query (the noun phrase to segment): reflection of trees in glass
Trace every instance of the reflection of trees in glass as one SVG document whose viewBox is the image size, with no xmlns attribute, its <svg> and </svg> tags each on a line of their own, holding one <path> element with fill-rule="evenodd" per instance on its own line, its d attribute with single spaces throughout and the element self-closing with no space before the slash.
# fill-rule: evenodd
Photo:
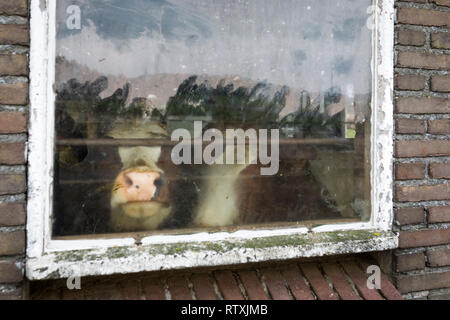
<svg viewBox="0 0 450 320">
<path fill-rule="evenodd" d="M 92 82 L 79 83 L 76 79 L 68 80 L 57 93 L 57 113 L 67 113 L 72 117 L 77 118 L 78 130 L 82 131 L 85 138 L 102 137 L 114 127 L 114 121 L 118 119 L 127 119 L 135 117 L 142 117 L 144 114 L 143 106 L 135 99 L 127 108 L 126 103 L 130 89 L 130 84 L 125 84 L 124 88 L 119 88 L 110 96 L 102 99 L 99 94 L 108 88 L 108 81 L 106 77 L 101 77 Z M 63 127 L 56 127 L 60 130 L 68 130 Z M 59 130 L 58 133 L 63 133 Z"/>
<path fill-rule="evenodd" d="M 233 84 L 226 84 L 224 80 L 220 81 L 218 85 L 214 88 L 207 81 L 200 84 L 196 84 L 197 76 L 192 76 L 184 81 L 178 88 L 177 94 L 169 99 L 163 118 L 165 122 L 169 116 L 208 116 L 214 120 L 211 121 L 222 123 L 226 126 L 231 125 L 238 127 L 252 127 L 268 128 L 276 126 L 278 121 L 281 110 L 285 107 L 286 99 L 289 89 L 285 86 L 278 90 L 271 96 L 269 91 L 270 85 L 265 82 L 259 82 L 252 88 L 240 87 L 235 89 Z"/>
<path fill-rule="evenodd" d="M 284 86 L 275 91 L 271 85 L 266 82 L 260 82 L 250 88 L 244 87 L 235 88 L 233 84 L 227 84 L 224 79 L 218 83 L 216 87 L 211 86 L 208 82 L 196 83 L 197 77 L 193 76 L 188 78 L 180 84 L 175 95 L 170 98 L 164 110 L 154 109 L 150 111 L 146 109 L 146 98 L 135 98 L 127 107 L 126 103 L 131 86 L 127 83 L 123 88 L 119 88 L 109 97 L 101 98 L 100 94 L 108 87 L 108 81 L 106 77 L 101 77 L 92 82 L 80 83 L 74 79 L 66 82 L 58 92 L 57 99 L 57 133 L 60 138 L 100 138 L 106 136 L 118 121 L 141 118 L 150 115 L 151 119 L 166 123 L 172 117 L 183 118 L 193 116 L 208 117 L 215 124 L 228 127 L 245 128 L 251 127 L 258 128 L 268 128 L 292 129 L 300 133 L 299 137 L 335 137 L 340 136 L 341 124 L 340 114 L 330 117 L 311 101 L 309 94 L 305 93 L 302 98 L 307 103 L 298 107 L 296 111 L 281 118 L 280 114 L 285 106 L 289 88 Z M 339 101 L 342 95 L 337 88 L 331 88 L 324 93 L 323 108 Z"/>
<path fill-rule="evenodd" d="M 342 136 L 341 131 L 342 125 L 340 112 L 331 117 L 321 111 L 320 104 L 314 106 L 308 93 L 303 92 L 303 99 L 306 103 L 296 111 L 282 118 L 279 122 L 279 128 L 290 128 L 295 132 L 295 136 L 304 138 L 313 137 L 335 137 Z M 332 104 L 340 101 L 341 95 L 337 88 L 332 88 L 324 93 L 323 100 L 323 107 L 325 108 Z"/>
<path fill-rule="evenodd" d="M 222 80 L 214 87 L 207 82 L 196 83 L 197 77 L 193 76 L 185 80 L 179 87 L 175 95 L 170 98 L 165 109 L 161 110 L 156 109 L 148 110 L 147 98 L 135 98 L 129 103 L 130 84 L 118 89 L 110 96 L 102 98 L 101 93 L 109 87 L 107 77 L 101 77 L 91 82 L 81 83 L 74 79 L 65 83 L 57 93 L 56 104 L 56 130 L 58 139 L 82 139 L 105 138 L 110 130 L 118 123 L 133 119 L 149 118 L 165 124 L 172 120 L 188 120 L 193 117 L 204 118 L 210 127 L 222 128 L 280 128 L 281 133 L 294 130 L 298 138 L 315 137 L 334 137 L 340 135 L 341 125 L 340 114 L 330 117 L 304 92 L 298 110 L 280 118 L 281 111 L 285 108 L 289 88 L 285 87 L 276 89 L 264 81 L 250 87 L 235 87 Z M 55 157 L 55 196 L 54 235 L 101 233 L 109 232 L 107 223 L 110 209 L 108 200 L 111 187 L 108 180 L 113 178 L 120 168 L 120 163 L 115 154 L 117 149 L 99 146 L 58 145 Z M 280 174 L 267 181 L 263 188 L 249 186 L 239 191 L 243 193 L 253 191 L 248 196 L 256 204 L 264 200 L 268 203 L 264 212 L 249 212 L 249 223 L 275 221 L 296 221 L 310 219 L 340 217 L 334 203 L 323 187 L 310 172 L 308 161 L 314 158 L 316 151 L 310 146 L 282 145 L 282 158 L 287 155 L 288 160 L 280 164 Z M 341 100 L 340 91 L 331 88 L 323 95 L 322 108 Z M 185 181 L 181 194 L 185 203 L 180 207 L 185 214 L 191 200 L 199 195 L 195 189 L 189 198 L 186 192 L 189 181 Z M 188 167 L 183 172 L 183 177 L 200 176 L 202 168 Z M 277 203 L 278 215 L 273 216 L 273 203 Z M 247 178 L 246 183 L 253 183 L 260 180 Z M 249 167 L 247 174 L 250 178 L 253 168 Z M 282 200 L 276 198 L 280 193 L 284 195 Z M 185 222 L 179 228 L 185 227 L 189 222 Z"/>
<path fill-rule="evenodd" d="M 252 127 L 257 128 L 267 128 L 292 129 L 297 132 L 301 132 L 300 137 L 333 137 L 340 136 L 341 124 L 340 113 L 331 117 L 320 111 L 320 105 L 313 106 L 309 94 L 305 93 L 307 104 L 297 108 L 297 110 L 280 119 L 280 114 L 285 106 L 289 88 L 285 86 L 273 93 L 271 85 L 265 82 L 259 82 L 253 88 L 240 87 L 235 89 L 233 84 L 226 84 L 223 79 L 215 88 L 206 82 L 196 84 L 196 77 L 192 76 L 184 81 L 179 87 L 176 95 L 170 98 L 165 111 L 160 111 L 162 121 L 167 121 L 167 117 L 176 116 L 180 117 L 187 116 L 208 116 L 212 118 L 214 123 L 221 123 L 225 126 L 234 126 L 240 128 Z M 324 108 L 340 100 L 341 94 L 337 88 L 332 88 L 324 93 Z"/>
</svg>

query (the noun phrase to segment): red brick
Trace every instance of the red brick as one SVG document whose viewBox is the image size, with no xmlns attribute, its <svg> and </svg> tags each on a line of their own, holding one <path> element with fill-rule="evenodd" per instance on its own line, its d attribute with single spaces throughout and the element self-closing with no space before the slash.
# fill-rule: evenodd
<svg viewBox="0 0 450 320">
<path fill-rule="evenodd" d="M 395 88 L 398 90 L 411 90 L 415 91 L 422 90 L 425 88 L 425 80 L 426 80 L 425 76 L 418 75 L 412 74 L 409 74 L 405 75 L 396 75 L 395 80 Z"/>
<path fill-rule="evenodd" d="M 437 4 L 435 5 L 446 6 L 450 7 L 450 0 L 431 0 L 431 2 Z"/>
<path fill-rule="evenodd" d="M 187 280 L 184 276 L 173 276 L 167 280 L 169 291 L 171 295 L 172 300 L 191 300 L 193 299 Z"/>
<path fill-rule="evenodd" d="M 441 134 L 446 134 L 450 133 L 450 119 L 441 119 L 437 120 L 432 120 L 428 121 L 428 131 L 429 133 L 438 135 Z"/>
<path fill-rule="evenodd" d="M 432 185 L 410 186 L 397 186 L 395 194 L 396 201 L 402 202 L 415 201 L 421 201 L 444 200 L 448 200 L 450 197 L 450 184 L 439 184 L 437 185 Z"/>
<path fill-rule="evenodd" d="M 29 45 L 29 27 L 26 25 L 19 25 L 16 24 L 12 25 L 0 25 L 0 45 Z"/>
<path fill-rule="evenodd" d="M 395 146 L 396 156 L 401 158 L 416 157 L 444 156 L 450 155 L 450 140 L 430 140 L 426 141 L 418 140 L 408 140 L 406 141 L 396 141 Z"/>
<path fill-rule="evenodd" d="M 443 206 L 441 207 L 435 207 L 429 208 L 429 214 L 428 219 L 429 223 L 439 223 L 450 222 L 450 206 Z"/>
<path fill-rule="evenodd" d="M 423 46 L 425 43 L 425 33 L 421 31 L 404 30 L 400 30 L 397 34 L 397 43 L 403 45 L 419 46 Z"/>
<path fill-rule="evenodd" d="M 388 279 L 384 273 L 380 273 L 380 288 L 377 290 L 380 290 L 384 298 L 388 300 L 403 300 L 403 298 L 399 291 L 395 288 L 391 281 Z M 366 274 L 368 274 L 367 271 L 370 265 L 371 267 L 375 263 L 371 260 L 362 259 L 358 261 L 362 264 L 361 265 L 362 269 L 366 271 Z"/>
<path fill-rule="evenodd" d="M 191 276 L 191 282 L 193 285 L 194 291 L 198 300 L 214 300 L 218 299 L 215 292 L 214 285 L 211 278 L 208 274 L 203 273 L 201 274 L 195 274 Z"/>
<path fill-rule="evenodd" d="M 450 249 L 446 249 L 444 248 L 445 249 L 428 250 L 427 253 L 428 258 L 428 262 L 431 267 L 435 267 L 448 266 L 450 265 Z"/>
<path fill-rule="evenodd" d="M 24 193 L 26 190 L 26 183 L 25 176 L 20 174 L 0 174 L 0 195 L 13 194 Z"/>
<path fill-rule="evenodd" d="M 0 164 L 13 165 L 24 164 L 25 162 L 25 144 L 23 143 L 8 143 L 4 144 L 0 144 Z"/>
<path fill-rule="evenodd" d="M 20 289 L 16 289 L 16 290 L 5 292 L 0 292 L 0 301 L 5 300 L 21 300 L 23 299 L 23 295 L 21 290 Z"/>
<path fill-rule="evenodd" d="M 13 84 L 0 84 L 0 104 L 15 105 L 26 105 L 28 102 L 28 83 L 15 83 Z"/>
<path fill-rule="evenodd" d="M 249 300 L 268 300 L 268 298 L 260 281 L 257 276 L 256 272 L 251 270 L 244 270 L 238 272 L 240 278 L 243 285 L 246 290 Z"/>
<path fill-rule="evenodd" d="M 414 97 L 402 97 L 397 99 L 396 108 L 396 113 L 417 114 L 442 113 L 445 114 L 450 113 L 450 103 L 449 99 L 443 98 L 438 98 L 426 97 L 422 98 Z"/>
<path fill-rule="evenodd" d="M 6 232 L 0 233 L 0 255 L 15 255 L 24 253 L 25 247 L 25 235 L 24 231 L 15 231 L 13 232 Z"/>
<path fill-rule="evenodd" d="M 433 163 L 431 164 L 430 165 L 430 177 L 436 179 L 446 179 L 450 178 L 450 163 Z"/>
<path fill-rule="evenodd" d="M 215 278 L 222 295 L 225 300 L 243 300 L 244 298 L 234 277 L 231 271 L 227 270 L 222 271 L 218 271 L 214 273 Z"/>
<path fill-rule="evenodd" d="M 416 207 L 412 208 L 400 208 L 395 211 L 395 215 L 396 219 L 395 219 L 398 223 L 400 225 L 416 224 L 425 222 L 424 221 L 424 216 L 425 218 L 424 209 L 421 207 Z"/>
<path fill-rule="evenodd" d="M 431 87 L 432 91 L 441 92 L 450 92 L 450 76 L 442 76 L 434 75 L 436 76 L 432 76 L 431 83 Z"/>
<path fill-rule="evenodd" d="M 428 296 L 428 300 L 450 300 L 450 293 L 445 293 L 435 292 L 437 293 L 432 293 Z"/>
<path fill-rule="evenodd" d="M 423 252 L 417 252 L 419 253 L 405 254 L 404 254 L 396 256 L 396 271 L 399 272 L 403 272 L 421 269 L 425 269 L 425 256 Z"/>
<path fill-rule="evenodd" d="M 16 55 L 6 54 L 0 54 L 0 75 L 5 76 L 22 76 L 27 75 L 28 71 L 28 61 L 26 56 L 21 54 Z"/>
<path fill-rule="evenodd" d="M 142 280 L 142 284 L 143 290 L 146 300 L 166 300 L 164 285 L 160 279 L 158 278 L 147 278 Z"/>
<path fill-rule="evenodd" d="M 16 226 L 25 224 L 25 207 L 24 203 L 0 203 L 0 226 Z"/>
<path fill-rule="evenodd" d="M 399 67 L 414 68 L 434 70 L 445 70 L 450 69 L 450 57 L 449 55 L 434 53 L 419 52 L 405 51 L 398 52 L 397 66 Z"/>
<path fill-rule="evenodd" d="M 401 134 L 421 134 L 425 133 L 425 127 L 424 122 L 423 120 L 409 119 L 397 119 L 396 122 L 396 133 Z"/>
<path fill-rule="evenodd" d="M 100 283 L 102 284 L 97 284 L 93 286 L 89 286 L 85 294 L 87 300 L 120 300 L 122 299 L 120 291 L 116 284 L 112 283 Z"/>
<path fill-rule="evenodd" d="M 19 112 L 0 112 L 0 134 L 22 133 L 27 131 L 27 123 L 26 114 Z"/>
<path fill-rule="evenodd" d="M 367 287 L 367 274 L 360 269 L 354 261 L 344 261 L 340 263 L 344 268 L 347 273 L 355 284 L 359 292 L 365 300 L 371 300 L 384 300 L 383 299 L 377 290 L 372 290 Z"/>
<path fill-rule="evenodd" d="M 21 282 L 23 279 L 22 270 L 13 262 L 1 262 L 0 260 L 0 283 L 14 283 Z"/>
<path fill-rule="evenodd" d="M 398 180 L 402 180 L 423 179 L 425 176 L 425 164 L 423 163 L 397 163 L 395 167 L 396 167 L 396 179 Z"/>
<path fill-rule="evenodd" d="M 37 294 L 32 297 L 33 300 L 61 300 L 62 298 L 62 288 L 56 288 L 53 286 L 49 286 Z"/>
<path fill-rule="evenodd" d="M 287 266 L 282 266 L 281 272 L 284 278 L 288 284 L 292 294 L 297 300 L 314 300 L 314 296 L 312 294 L 310 290 L 307 286 L 304 279 L 300 273 L 299 268 L 295 265 L 291 265 Z"/>
<path fill-rule="evenodd" d="M 450 34 L 448 33 L 443 32 L 440 32 L 436 33 L 432 33 L 431 36 L 431 45 L 433 48 L 444 49 L 450 49 Z"/>
<path fill-rule="evenodd" d="M 413 275 L 401 277 L 397 280 L 397 287 L 401 293 L 406 293 L 411 292 L 420 291 L 450 287 L 450 272 L 436 272 L 434 273 L 430 273 L 417 275 Z"/>
<path fill-rule="evenodd" d="M 125 300 L 141 300 L 140 286 L 140 282 L 136 280 L 125 280 L 118 283 L 118 285 L 122 294 L 122 298 Z"/>
<path fill-rule="evenodd" d="M 416 25 L 433 26 L 442 26 L 450 29 L 450 13 L 434 10 L 426 9 L 410 8 L 406 8 L 402 7 L 397 9 L 397 22 L 400 23 Z"/>
<path fill-rule="evenodd" d="M 81 289 L 80 290 L 76 289 L 70 290 L 67 288 L 62 288 L 61 297 L 62 300 L 85 300 L 86 298 L 85 294 L 85 290 Z"/>
<path fill-rule="evenodd" d="M 26 0 L 0 0 L 0 14 L 5 15 L 12 15 L 27 16 L 28 14 L 28 1 Z"/>
<path fill-rule="evenodd" d="M 337 294 L 334 293 L 321 273 L 316 264 L 303 264 L 299 266 L 309 282 L 319 300 L 337 300 L 338 298 Z"/>
<path fill-rule="evenodd" d="M 446 244 L 450 243 L 450 229 L 423 229 L 425 230 L 411 231 L 400 231 L 399 238 L 399 248 L 405 248 L 418 247 L 439 245 Z"/>
<path fill-rule="evenodd" d="M 380 276 L 380 289 L 384 297 L 388 300 L 404 300 L 403 296 L 401 294 L 388 278 L 382 273 Z"/>
<path fill-rule="evenodd" d="M 264 268 L 260 270 L 261 274 L 264 281 L 273 300 L 292 300 L 291 296 L 290 296 L 286 286 L 282 277 L 279 271 L 272 268 Z"/>
<path fill-rule="evenodd" d="M 340 268 L 338 264 L 334 263 L 322 263 L 322 267 L 327 276 L 333 284 L 333 286 L 339 295 L 343 300 L 361 300 L 359 296 L 355 292 L 350 284 L 347 280 L 343 272 Z"/>
</svg>

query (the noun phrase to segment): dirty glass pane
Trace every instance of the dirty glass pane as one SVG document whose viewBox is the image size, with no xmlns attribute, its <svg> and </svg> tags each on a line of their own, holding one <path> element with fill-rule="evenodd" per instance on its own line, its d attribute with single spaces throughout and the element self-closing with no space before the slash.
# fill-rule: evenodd
<svg viewBox="0 0 450 320">
<path fill-rule="evenodd" d="M 372 0 L 58 0 L 56 12 L 55 157 L 54 171 L 53 236 L 66 236 L 145 231 L 166 233 L 229 230 L 240 228 L 272 228 L 304 224 L 313 225 L 335 222 L 366 221 L 370 218 L 370 199 L 369 176 L 372 34 Z"/>
</svg>

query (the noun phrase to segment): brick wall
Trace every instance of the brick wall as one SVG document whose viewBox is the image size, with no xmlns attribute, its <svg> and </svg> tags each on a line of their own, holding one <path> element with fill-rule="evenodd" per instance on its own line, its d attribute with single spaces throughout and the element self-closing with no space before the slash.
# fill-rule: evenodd
<svg viewBox="0 0 450 320">
<path fill-rule="evenodd" d="M 394 275 L 398 289 L 408 298 L 417 299 L 450 299 L 450 133 L 450 0 L 412 0 L 408 1 L 397 1 L 395 91 L 396 100 L 395 175 L 395 228 L 399 233 L 400 248 L 394 252 Z"/>
<path fill-rule="evenodd" d="M 28 71 L 29 34 L 28 29 L 28 9 L 27 0 L 0 0 L 0 299 L 22 299 L 24 295 L 23 273 L 25 244 L 25 232 L 26 170 L 26 158 L 25 154 L 27 137 Z"/>
</svg>

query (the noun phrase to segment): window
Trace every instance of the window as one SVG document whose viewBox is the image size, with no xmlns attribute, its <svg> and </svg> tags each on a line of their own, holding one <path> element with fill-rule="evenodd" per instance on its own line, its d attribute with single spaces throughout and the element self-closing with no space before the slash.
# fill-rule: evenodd
<svg viewBox="0 0 450 320">
<path fill-rule="evenodd" d="M 32 278 L 65 277 L 76 271 L 82 275 L 90 275 L 236 263 L 241 262 L 387 249 L 397 246 L 397 238 L 390 232 L 392 216 L 392 147 L 393 1 L 310 0 L 294 1 L 200 1 L 182 0 L 146 1 L 48 0 L 44 8 L 39 1 L 32 1 L 31 34 L 31 99 L 28 274 Z"/>
</svg>

